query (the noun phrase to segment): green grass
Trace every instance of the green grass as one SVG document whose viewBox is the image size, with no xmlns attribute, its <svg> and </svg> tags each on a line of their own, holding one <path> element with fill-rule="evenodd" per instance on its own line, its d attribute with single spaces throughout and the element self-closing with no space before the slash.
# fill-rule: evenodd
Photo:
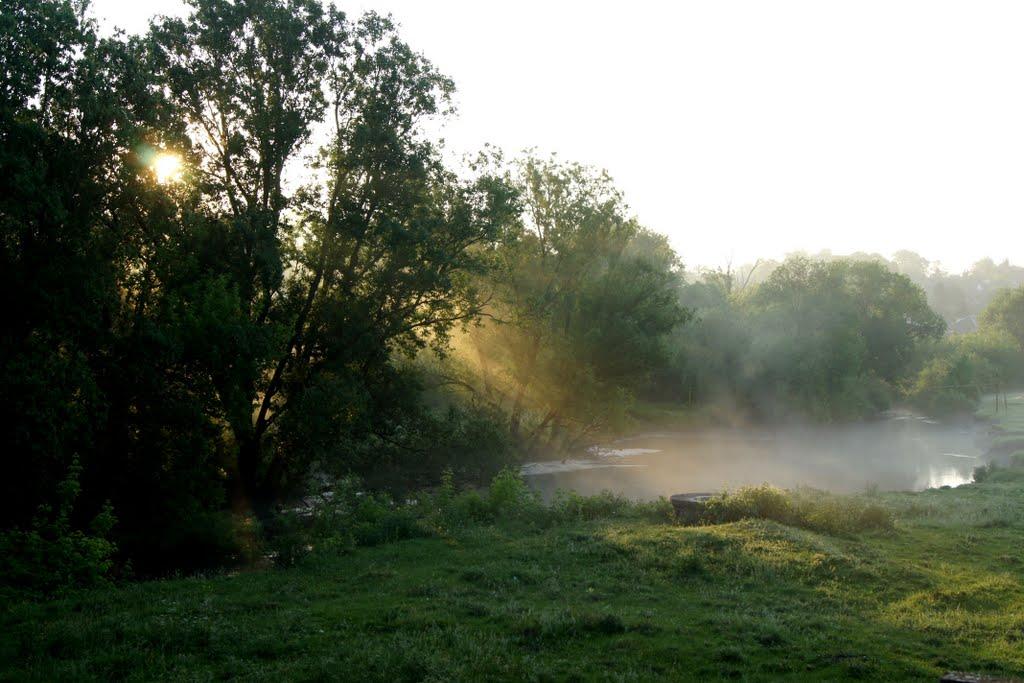
<svg viewBox="0 0 1024 683">
<path fill-rule="evenodd" d="M 692 680 L 932 680 L 951 669 L 1024 676 L 1024 469 L 997 469 L 984 483 L 948 490 L 866 496 L 894 513 L 895 530 L 829 535 L 757 518 L 698 528 L 654 522 L 638 514 L 534 526 L 514 522 L 473 525 L 440 535 L 391 543 L 289 569 L 130 584 L 119 588 L 84 591 L 50 602 L 9 604 L 0 613 L 0 679 L 55 680 L 327 680 Z M 1008 434 L 1024 424 L 1024 401 L 1011 401 L 1011 413 L 1001 424 Z"/>
<path fill-rule="evenodd" d="M 995 395 L 990 395 L 983 398 L 978 412 L 981 417 L 993 421 L 993 448 L 1005 450 L 1017 449 L 1024 450 L 1024 390 L 1007 392 L 1005 405 L 1001 400 L 997 403 Z"/>
</svg>

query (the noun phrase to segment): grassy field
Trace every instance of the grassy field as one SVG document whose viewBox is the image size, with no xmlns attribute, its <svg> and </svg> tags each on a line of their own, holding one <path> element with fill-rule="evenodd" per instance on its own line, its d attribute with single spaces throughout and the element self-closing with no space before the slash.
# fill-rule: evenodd
<svg viewBox="0 0 1024 683">
<path fill-rule="evenodd" d="M 871 496 L 895 515 L 895 530 L 831 536 L 759 519 L 703 527 L 682 527 L 628 513 L 537 527 L 514 522 L 468 526 L 442 534 L 369 547 L 295 568 L 132 584 L 117 588 L 80 592 L 56 601 L 6 605 L 0 615 L 0 680 L 58 680 L 532 680 L 738 679 L 743 680 L 935 680 L 946 670 L 967 670 L 999 675 L 1024 675 L 1024 468 L 998 469 L 983 482 L 955 489 Z M 999 414 L 1002 436 L 1024 435 L 1024 398 L 1011 399 L 1011 415 Z"/>
</svg>

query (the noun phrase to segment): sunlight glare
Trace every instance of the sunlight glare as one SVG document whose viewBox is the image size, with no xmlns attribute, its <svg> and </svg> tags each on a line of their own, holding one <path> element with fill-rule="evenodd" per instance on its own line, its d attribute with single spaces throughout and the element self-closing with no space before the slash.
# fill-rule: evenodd
<svg viewBox="0 0 1024 683">
<path fill-rule="evenodd" d="M 163 184 L 168 184 L 180 180 L 182 172 L 183 164 L 181 156 L 172 152 L 162 152 L 156 155 L 152 163 L 152 169 L 158 183 Z"/>
</svg>

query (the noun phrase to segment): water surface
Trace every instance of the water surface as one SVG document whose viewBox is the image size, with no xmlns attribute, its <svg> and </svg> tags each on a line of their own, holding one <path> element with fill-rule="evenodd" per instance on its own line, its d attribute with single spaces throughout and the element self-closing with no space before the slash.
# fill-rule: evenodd
<svg viewBox="0 0 1024 683">
<path fill-rule="evenodd" d="M 843 493 L 859 492 L 874 486 L 881 490 L 918 490 L 943 486 L 957 486 L 971 481 L 973 469 L 982 463 L 987 444 L 985 424 L 946 425 L 921 417 L 901 415 L 874 422 L 842 426 L 726 429 L 639 434 L 594 448 L 567 460 L 530 463 L 522 468 L 528 482 L 548 498 L 560 487 L 588 495 L 607 489 L 632 498 L 643 499 L 683 492 L 715 491 L 765 483 L 787 488 L 807 486 Z"/>
</svg>

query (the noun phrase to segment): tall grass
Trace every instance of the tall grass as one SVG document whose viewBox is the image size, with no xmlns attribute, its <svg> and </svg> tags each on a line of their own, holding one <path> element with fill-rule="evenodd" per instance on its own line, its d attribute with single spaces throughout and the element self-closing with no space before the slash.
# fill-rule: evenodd
<svg viewBox="0 0 1024 683">
<path fill-rule="evenodd" d="M 706 523 L 721 523 L 753 518 L 766 519 L 827 534 L 846 534 L 872 530 L 888 531 L 894 528 L 893 515 L 889 510 L 875 503 L 865 501 L 858 497 L 836 495 L 809 489 L 787 491 L 765 484 L 760 486 L 744 487 L 730 493 L 723 493 L 707 501 L 702 520 Z"/>
</svg>

